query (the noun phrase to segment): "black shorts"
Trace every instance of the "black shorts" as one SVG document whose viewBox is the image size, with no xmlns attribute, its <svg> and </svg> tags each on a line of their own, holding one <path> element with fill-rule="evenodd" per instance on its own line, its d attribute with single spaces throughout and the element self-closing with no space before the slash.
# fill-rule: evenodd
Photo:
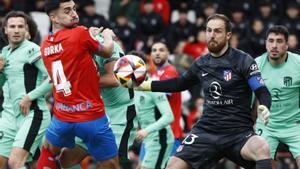
<svg viewBox="0 0 300 169">
<path fill-rule="evenodd" d="M 255 134 L 253 130 L 245 130 L 239 131 L 232 133 L 219 133 L 209 132 L 205 130 L 194 127 L 188 136 L 184 140 L 181 145 L 177 150 L 175 156 L 183 160 L 189 164 L 193 169 L 211 169 L 215 165 L 216 165 L 221 158 L 225 157 L 246 169 L 251 169 L 255 167 L 255 161 L 248 161 L 242 158 L 240 152 L 242 148 L 249 138 Z"/>
</svg>

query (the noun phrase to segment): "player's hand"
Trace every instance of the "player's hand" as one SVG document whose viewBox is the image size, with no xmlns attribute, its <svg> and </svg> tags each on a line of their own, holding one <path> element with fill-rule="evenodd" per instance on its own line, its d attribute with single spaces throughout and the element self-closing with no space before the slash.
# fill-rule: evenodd
<svg viewBox="0 0 300 169">
<path fill-rule="evenodd" d="M 148 136 L 149 132 L 147 130 L 143 129 L 142 129 L 138 131 L 137 134 L 136 138 L 141 141 L 145 139 L 144 138 Z"/>
<path fill-rule="evenodd" d="M 5 61 L 3 57 L 0 55 L 0 71 L 3 71 L 5 65 Z"/>
<path fill-rule="evenodd" d="M 140 91 L 151 91 L 151 85 L 152 81 L 150 80 L 146 81 L 145 81 L 138 86 L 134 88 L 135 90 Z"/>
<path fill-rule="evenodd" d="M 26 95 L 24 97 L 19 104 L 20 111 L 21 111 L 24 116 L 27 116 L 29 114 L 31 103 L 32 105 L 32 102 L 29 97 L 30 96 Z"/>
<path fill-rule="evenodd" d="M 265 106 L 263 105 L 259 105 L 257 109 L 258 117 L 262 120 L 265 125 L 268 123 L 269 119 L 270 113 L 269 109 Z"/>
<path fill-rule="evenodd" d="M 89 30 L 90 34 L 94 37 L 95 37 L 100 34 L 103 30 L 105 28 L 101 27 L 99 28 L 97 27 L 90 27 Z"/>
<path fill-rule="evenodd" d="M 105 28 L 102 32 L 102 36 L 110 36 L 113 38 L 111 39 L 116 39 L 117 38 L 115 34 L 111 29 L 107 28 Z"/>
</svg>

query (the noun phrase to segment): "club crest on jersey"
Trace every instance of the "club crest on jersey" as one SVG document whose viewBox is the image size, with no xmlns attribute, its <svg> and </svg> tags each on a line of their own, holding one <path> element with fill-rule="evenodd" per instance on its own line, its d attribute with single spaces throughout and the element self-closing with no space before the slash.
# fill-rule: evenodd
<svg viewBox="0 0 300 169">
<path fill-rule="evenodd" d="M 292 77 L 288 76 L 285 76 L 284 79 L 284 84 L 287 88 L 288 87 L 292 85 Z"/>
<path fill-rule="evenodd" d="M 224 70 L 223 74 L 223 78 L 227 81 L 230 81 L 232 78 L 232 71 L 230 70 Z"/>
</svg>

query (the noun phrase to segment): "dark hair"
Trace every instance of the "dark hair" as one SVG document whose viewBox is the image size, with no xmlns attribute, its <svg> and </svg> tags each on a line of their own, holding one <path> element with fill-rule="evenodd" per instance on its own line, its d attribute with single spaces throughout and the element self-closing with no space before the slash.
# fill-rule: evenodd
<svg viewBox="0 0 300 169">
<path fill-rule="evenodd" d="M 27 24 L 28 26 L 28 30 L 31 37 L 30 41 L 31 40 L 34 39 L 37 32 L 38 31 L 37 26 L 34 20 L 29 16 L 23 12 L 21 11 L 12 11 L 10 12 L 4 17 L 2 25 L 1 30 L 2 31 L 4 40 L 6 41 L 8 40 L 7 38 L 7 34 L 6 36 L 4 32 L 6 25 L 7 27 L 7 23 L 10 18 L 19 17 L 20 17 L 24 18 L 26 26 Z"/>
<path fill-rule="evenodd" d="M 288 30 L 285 26 L 281 25 L 276 25 L 268 29 L 266 34 L 266 38 L 268 38 L 269 34 L 274 33 L 277 35 L 277 34 L 281 34 L 285 36 L 284 37 L 287 43 L 289 35 L 289 31 Z"/>
<path fill-rule="evenodd" d="M 226 32 L 231 32 L 232 26 L 230 19 L 226 16 L 222 14 L 215 14 L 211 15 L 207 18 L 206 23 L 207 24 L 210 20 L 219 19 L 223 21 L 224 21 L 225 27 Z"/>
<path fill-rule="evenodd" d="M 139 57 L 147 64 L 148 61 L 145 53 L 141 51 L 132 50 L 134 51 L 131 51 L 127 54 L 130 55 L 134 55 Z"/>
<path fill-rule="evenodd" d="M 29 39 L 30 41 L 34 40 L 36 36 L 39 32 L 38 33 L 38 28 L 36 22 L 31 18 L 33 17 L 28 16 L 27 20 L 28 30 L 29 33 L 31 38 Z"/>
<path fill-rule="evenodd" d="M 49 15 L 49 13 L 53 11 L 54 10 L 58 9 L 60 4 L 66 2 L 73 1 L 71 0 L 45 0 L 45 3 L 44 8 L 45 12 Z"/>
<path fill-rule="evenodd" d="M 95 4 L 94 0 L 84 0 L 86 1 L 82 2 L 81 6 L 83 7 L 90 6 L 95 6 Z"/>
<path fill-rule="evenodd" d="M 161 41 L 154 41 L 152 45 L 151 46 L 152 49 L 153 45 L 158 44 L 158 43 L 163 44 L 168 51 L 169 51 L 169 47 L 165 40 L 163 39 L 159 40 Z"/>
</svg>

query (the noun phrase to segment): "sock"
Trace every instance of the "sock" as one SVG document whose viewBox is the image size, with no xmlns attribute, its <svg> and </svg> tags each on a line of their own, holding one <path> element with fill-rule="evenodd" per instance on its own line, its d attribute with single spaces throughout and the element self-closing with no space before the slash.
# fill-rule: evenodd
<svg viewBox="0 0 300 169">
<path fill-rule="evenodd" d="M 43 146 L 42 149 L 40 156 L 37 163 L 37 169 L 44 169 L 44 167 L 46 167 L 50 169 L 56 169 L 57 166 L 56 165 L 55 155 L 52 153 L 47 149 Z"/>
<path fill-rule="evenodd" d="M 256 161 L 256 168 L 254 169 L 272 169 L 272 163 L 271 159 L 266 159 L 262 160 Z"/>
</svg>

